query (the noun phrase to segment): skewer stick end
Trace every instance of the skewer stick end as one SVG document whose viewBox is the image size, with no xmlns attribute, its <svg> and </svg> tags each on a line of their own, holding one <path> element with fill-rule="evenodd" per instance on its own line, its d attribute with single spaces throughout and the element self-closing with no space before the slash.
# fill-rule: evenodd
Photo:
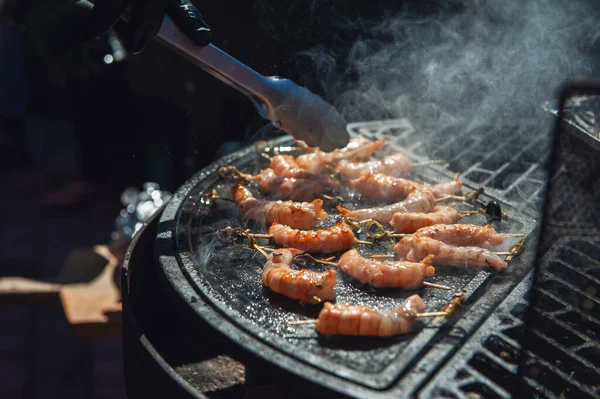
<svg viewBox="0 0 600 399">
<path fill-rule="evenodd" d="M 370 258 L 377 259 L 392 259 L 396 256 L 393 254 L 377 254 L 375 255 L 371 255 Z"/>
<path fill-rule="evenodd" d="M 413 167 L 418 167 L 436 164 L 444 164 L 448 162 L 444 160 L 429 160 L 431 161 L 427 161 L 416 163 L 413 164 Z"/>
<path fill-rule="evenodd" d="M 427 282 L 423 282 L 423 285 L 427 287 L 435 288 L 445 290 L 451 290 L 451 288 L 447 286 L 439 284 Z"/>
<path fill-rule="evenodd" d="M 415 317 L 420 318 L 439 317 L 446 317 L 450 315 L 450 312 L 438 311 L 436 312 L 431 312 L 417 313 L 415 316 Z"/>
<path fill-rule="evenodd" d="M 285 324 L 288 325 L 304 325 L 317 324 L 318 320 L 314 319 L 310 319 L 312 320 L 291 320 L 285 321 Z"/>
</svg>

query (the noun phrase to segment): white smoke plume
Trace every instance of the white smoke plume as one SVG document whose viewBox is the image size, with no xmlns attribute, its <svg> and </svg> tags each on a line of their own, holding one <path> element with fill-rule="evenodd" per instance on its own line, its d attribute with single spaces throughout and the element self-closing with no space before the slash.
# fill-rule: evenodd
<svg viewBox="0 0 600 399">
<path fill-rule="evenodd" d="M 299 57 L 310 59 L 324 95 L 343 111 L 349 121 L 407 117 L 420 127 L 430 126 L 472 128 L 504 117 L 511 119 L 535 116 L 541 109 L 541 104 L 556 97 L 557 91 L 568 77 L 592 77 L 600 57 L 600 5 L 597 1 L 577 0 L 507 0 L 503 1 L 468 1 L 460 9 L 445 7 L 425 17 L 404 11 L 377 21 L 347 21 L 331 26 L 332 33 L 353 29 L 361 32 L 346 58 L 340 59 L 332 48 L 321 45 L 301 53 Z"/>
</svg>

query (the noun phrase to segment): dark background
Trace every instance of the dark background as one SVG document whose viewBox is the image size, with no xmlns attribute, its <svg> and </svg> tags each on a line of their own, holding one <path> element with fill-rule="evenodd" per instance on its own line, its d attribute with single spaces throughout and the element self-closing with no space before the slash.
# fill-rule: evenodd
<svg viewBox="0 0 600 399">
<path fill-rule="evenodd" d="M 0 24 L 0 207 L 4 211 L 0 225 L 0 277 L 18 276 L 47 281 L 74 281 L 72 276 L 65 276 L 63 265 L 71 250 L 108 243 L 120 208 L 119 195 L 126 186 L 140 187 L 145 181 L 158 182 L 163 189 L 175 191 L 187 178 L 211 161 L 241 146 L 265 124 L 245 97 L 200 71 L 154 41 L 139 55 L 130 55 L 122 62 L 104 63 L 103 58 L 110 50 L 106 36 L 95 41 L 66 43 L 52 34 L 52 27 L 74 16 L 51 11 L 59 1 L 29 14 L 27 31 L 5 19 Z M 359 22 L 366 18 L 375 20 L 394 9 L 413 6 L 395 1 L 288 1 L 213 1 L 197 4 L 213 31 L 213 43 L 263 74 L 288 77 L 320 93 L 312 59 L 298 53 L 321 44 L 343 65 L 344 54 L 361 32 Z M 62 309 L 59 304 L 37 305 L 0 305 L 0 398 L 125 398 L 120 339 L 74 337 L 69 331 Z M 95 270 L 76 274 L 81 283 L 93 279 Z"/>
</svg>

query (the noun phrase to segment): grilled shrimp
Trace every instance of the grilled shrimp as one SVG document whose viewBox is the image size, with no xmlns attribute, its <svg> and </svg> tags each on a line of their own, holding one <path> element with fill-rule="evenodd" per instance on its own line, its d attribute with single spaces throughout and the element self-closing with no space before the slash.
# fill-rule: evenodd
<svg viewBox="0 0 600 399">
<path fill-rule="evenodd" d="M 423 188 L 421 189 L 413 188 L 406 198 L 405 200 L 390 205 L 374 208 L 368 208 L 349 211 L 345 212 L 347 216 L 353 217 L 361 220 L 372 219 L 384 223 L 390 222 L 394 214 L 400 212 L 428 212 L 435 201 L 435 198 L 433 194 L 430 190 Z"/>
<path fill-rule="evenodd" d="M 418 263 L 405 261 L 384 261 L 366 258 L 362 257 L 356 249 L 350 249 L 341 256 L 339 260 L 339 266 L 342 270 L 362 283 L 369 284 L 376 288 L 385 287 L 405 288 L 412 289 L 421 287 L 425 276 L 430 276 L 434 274 L 435 270 L 431 263 L 433 255 L 426 257 Z"/>
<path fill-rule="evenodd" d="M 450 195 L 458 193 L 462 187 L 462 182 L 459 177 L 459 174 L 456 174 L 453 180 L 449 182 L 435 184 L 427 186 L 429 187 L 436 197 L 440 197 L 446 195 Z"/>
<path fill-rule="evenodd" d="M 294 157 L 290 155 L 276 155 L 271 160 L 270 167 L 274 172 L 278 176 L 291 178 L 313 180 L 318 181 L 325 186 L 335 186 L 339 185 L 339 182 L 330 176 L 316 172 L 305 170 L 299 166 Z"/>
<path fill-rule="evenodd" d="M 398 176 L 410 173 L 413 169 L 413 162 L 401 153 L 396 153 L 379 160 L 375 160 L 364 162 L 354 162 L 347 160 L 341 160 L 338 164 L 336 168 L 341 174 L 349 178 L 358 178 L 361 174 L 366 172 L 379 173 L 394 176 Z"/>
<path fill-rule="evenodd" d="M 432 185 L 418 183 L 411 180 L 396 177 L 377 172 L 370 171 L 364 172 L 357 178 L 349 181 L 349 185 L 358 192 L 364 195 L 384 200 L 396 200 L 404 198 L 408 195 L 413 188 L 424 189 L 429 190 L 437 197 L 449 194 L 454 194 L 458 192 L 463 185 L 457 174 L 452 182 L 441 183 Z"/>
<path fill-rule="evenodd" d="M 433 212 L 429 213 L 418 213 L 414 212 L 402 213 L 398 213 L 394 214 L 390 223 L 396 233 L 412 233 L 424 227 L 439 224 L 451 224 L 455 223 L 462 218 L 459 212 L 454 208 L 441 205 L 433 207 Z"/>
<path fill-rule="evenodd" d="M 344 159 L 350 159 L 361 160 L 367 158 L 375 152 L 381 150 L 385 143 L 385 137 L 374 142 L 359 135 L 358 137 L 351 139 L 350 143 L 345 147 L 341 149 L 326 153 L 318 149 L 305 148 L 309 152 L 296 158 L 297 164 L 304 170 L 314 173 L 319 173 L 323 167 Z"/>
<path fill-rule="evenodd" d="M 496 232 L 495 229 L 488 224 L 483 226 L 471 224 L 438 224 L 422 228 L 413 233 L 414 237 L 426 237 L 438 240 L 450 245 L 461 246 L 476 246 L 488 249 L 495 247 L 503 243 L 507 236 Z"/>
<path fill-rule="evenodd" d="M 299 250 L 288 248 L 283 248 L 277 250 L 269 255 L 263 269 L 262 278 L 264 284 L 272 290 L 276 292 L 291 298 L 298 299 L 304 302 L 315 304 L 327 300 L 331 301 L 336 299 L 336 295 L 334 288 L 336 281 L 336 273 L 333 269 L 320 273 L 304 269 L 298 270 L 294 270 L 290 268 L 295 256 L 303 252 Z"/>
<path fill-rule="evenodd" d="M 262 190 L 276 194 L 284 198 L 299 201 L 312 201 L 319 193 L 323 192 L 323 186 L 320 181 L 313 180 L 292 178 L 277 176 L 273 170 L 269 168 L 261 170 L 260 174 L 250 177 L 249 179 L 258 182 Z"/>
<path fill-rule="evenodd" d="M 432 238 L 424 237 L 416 237 L 412 235 L 401 240 L 393 247 L 396 259 L 403 259 L 412 262 L 417 262 L 427 258 L 430 255 L 434 255 L 433 262 L 435 264 L 458 266 L 465 265 L 469 265 L 485 267 L 488 266 L 500 271 L 505 270 L 508 264 L 496 254 L 487 249 L 475 246 L 454 246 Z"/>
<path fill-rule="evenodd" d="M 296 142 L 308 153 L 317 153 L 320 157 L 328 162 L 332 162 L 350 158 L 361 159 L 365 159 L 374 153 L 382 149 L 385 143 L 385 138 L 382 138 L 376 141 L 372 141 L 360 135 L 350 139 L 350 141 L 346 147 L 329 152 L 324 152 L 317 147 L 311 147 L 301 140 Z"/>
<path fill-rule="evenodd" d="M 376 172 L 364 172 L 357 178 L 349 181 L 349 185 L 354 189 L 363 195 L 384 200 L 400 200 L 406 198 L 414 188 L 424 188 L 421 184 L 407 179 L 399 178 Z"/>
<path fill-rule="evenodd" d="M 352 229 L 342 219 L 334 225 L 326 229 L 318 230 L 299 230 L 280 224 L 274 223 L 270 228 L 268 232 L 276 243 L 285 247 L 291 247 L 301 249 L 310 253 L 322 253 L 335 252 L 351 248 L 351 247 L 360 243 L 360 242 L 355 236 Z"/>
<path fill-rule="evenodd" d="M 232 187 L 232 194 L 234 201 L 241 212 L 249 218 L 269 225 L 275 222 L 281 223 L 299 229 L 312 229 L 320 222 L 324 220 L 328 215 L 322 208 L 323 202 L 320 198 L 311 202 L 273 201 L 257 200 L 243 182 L 239 182 Z"/>
<path fill-rule="evenodd" d="M 275 155 L 271 160 L 270 164 L 270 168 L 279 176 L 290 177 L 301 177 L 308 175 L 312 175 L 311 173 L 307 172 L 301 168 L 297 163 L 295 159 L 292 155 Z"/>
<path fill-rule="evenodd" d="M 316 326 L 316 330 L 321 334 L 328 335 L 371 336 L 385 337 L 409 333 L 417 313 L 422 313 L 427 307 L 419 295 L 412 295 L 404 300 L 396 309 L 388 311 L 378 311 L 368 307 L 359 305 L 325 303 L 324 307 L 319 314 Z"/>
</svg>

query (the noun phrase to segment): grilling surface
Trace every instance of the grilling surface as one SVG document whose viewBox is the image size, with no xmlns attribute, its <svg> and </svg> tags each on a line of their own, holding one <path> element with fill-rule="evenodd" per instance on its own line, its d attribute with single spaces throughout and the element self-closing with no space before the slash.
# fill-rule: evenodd
<svg viewBox="0 0 600 399">
<path fill-rule="evenodd" d="M 467 300 L 463 310 L 449 321 L 418 321 L 409 335 L 392 338 L 378 339 L 359 337 L 319 337 L 311 326 L 293 327 L 285 325 L 285 320 L 317 317 L 320 307 L 300 304 L 271 292 L 262 285 L 261 272 L 264 260 L 260 254 L 216 239 L 215 233 L 218 229 L 230 226 L 247 226 L 255 232 L 266 232 L 266 226 L 246 223 L 233 204 L 218 200 L 212 204 L 203 203 L 201 195 L 215 188 L 222 197 L 230 198 L 229 190 L 234 181 L 220 180 L 215 173 L 220 165 L 233 164 L 246 173 L 256 173 L 269 164 L 250 147 L 199 173 L 178 192 L 166 213 L 175 217 L 176 225 L 173 229 L 180 266 L 203 301 L 246 333 L 280 350 L 289 357 L 366 387 L 381 389 L 389 387 L 427 351 L 432 349 L 433 343 L 450 337 L 459 317 L 472 330 L 486 317 L 487 313 L 468 314 L 470 308 L 476 309 L 480 305 L 489 308 L 501 301 L 502 295 L 516 285 L 531 267 L 531 260 L 527 253 L 511 262 L 508 271 L 502 274 L 472 267 L 437 267 L 435 276 L 428 281 L 450 286 L 453 290 L 445 291 L 428 288 L 416 291 L 402 290 L 376 290 L 357 283 L 340 271 L 336 288 L 339 303 L 347 302 L 366 305 L 379 309 L 389 309 L 399 304 L 402 299 L 415 292 L 421 295 L 428 306 L 427 310 L 437 310 L 450 301 L 454 292 L 461 292 L 464 287 Z M 497 197 L 511 218 L 495 226 L 500 232 L 530 233 L 536 224 L 527 209 L 516 209 Z M 396 145 L 415 133 L 410 128 L 397 122 L 386 125 L 363 125 L 354 131 L 374 137 L 384 134 Z M 419 168 L 414 179 L 425 182 L 438 182 L 450 180 L 455 172 L 462 172 L 437 166 Z M 351 209 L 371 204 L 366 200 L 345 192 L 345 206 Z M 364 254 L 391 253 L 391 244 L 377 243 L 371 247 L 359 249 Z M 463 219 L 461 223 L 485 224 L 485 217 L 479 215 Z M 325 225 L 331 224 L 337 212 L 329 204 L 326 210 L 331 214 Z M 423 161 L 425 156 L 410 152 L 405 150 L 408 156 L 417 161 Z M 276 141 L 278 147 L 291 144 L 287 139 Z M 478 187 L 469 183 L 468 176 L 465 192 Z M 473 159 L 472 164 L 484 165 L 481 160 Z M 324 270 L 321 266 L 310 264 L 314 270 Z M 447 354 L 442 351 L 436 355 L 440 359 Z M 534 166 L 524 171 L 531 174 Z M 491 198 L 484 196 L 482 200 L 487 201 Z M 459 159 L 469 159 L 463 154 Z M 364 233 L 358 236 L 366 240 Z M 498 250 L 506 250 L 508 244 Z M 257 186 L 252 189 L 258 194 Z"/>
</svg>

